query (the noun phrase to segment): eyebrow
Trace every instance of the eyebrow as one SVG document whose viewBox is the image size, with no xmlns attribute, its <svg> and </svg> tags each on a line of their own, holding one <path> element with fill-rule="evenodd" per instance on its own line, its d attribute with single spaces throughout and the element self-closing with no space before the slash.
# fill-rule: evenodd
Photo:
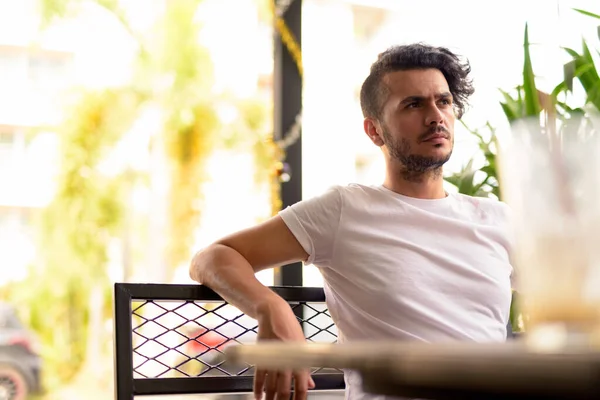
<svg viewBox="0 0 600 400">
<path fill-rule="evenodd" d="M 405 98 L 400 102 L 401 105 L 410 103 L 415 102 L 423 101 L 426 100 L 426 97 L 420 96 L 409 96 Z M 435 95 L 435 98 L 439 100 L 440 99 L 444 99 L 451 98 L 453 97 L 451 93 L 449 92 L 444 92 Z"/>
</svg>

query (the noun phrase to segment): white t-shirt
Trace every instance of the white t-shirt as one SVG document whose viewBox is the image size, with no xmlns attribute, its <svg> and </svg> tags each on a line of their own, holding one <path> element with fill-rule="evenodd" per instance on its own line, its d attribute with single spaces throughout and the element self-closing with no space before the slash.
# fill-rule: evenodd
<svg viewBox="0 0 600 400">
<path fill-rule="evenodd" d="M 401 195 L 381 186 L 352 185 L 336 186 L 320 196 L 300 202 L 278 213 L 310 257 L 306 263 L 317 265 L 323 276 L 327 305 L 339 334 L 339 342 L 358 340 L 412 340 L 428 342 L 453 341 L 498 342 L 505 340 L 511 299 L 511 278 L 513 269 L 509 259 L 508 208 L 503 202 L 457 194 L 449 194 L 443 199 L 417 199 Z M 345 370 L 346 397 L 352 400 L 375 399 L 361 391 L 359 374 Z"/>
</svg>

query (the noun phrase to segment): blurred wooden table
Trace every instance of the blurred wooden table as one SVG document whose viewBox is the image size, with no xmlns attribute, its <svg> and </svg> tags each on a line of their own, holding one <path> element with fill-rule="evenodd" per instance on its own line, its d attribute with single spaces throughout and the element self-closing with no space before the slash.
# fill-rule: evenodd
<svg viewBox="0 0 600 400">
<path fill-rule="evenodd" d="M 524 343 L 476 344 L 459 343 L 445 344 L 364 342 L 341 344 L 292 344 L 279 342 L 230 347 L 226 353 L 233 362 L 245 362 L 275 369 L 287 369 L 316 367 L 350 369 L 358 370 L 363 379 L 363 389 L 370 393 L 421 399 L 468 400 L 472 399 L 483 400 L 583 400 L 600 399 L 600 353 L 581 349 L 550 353 L 537 353 L 526 350 Z"/>
</svg>

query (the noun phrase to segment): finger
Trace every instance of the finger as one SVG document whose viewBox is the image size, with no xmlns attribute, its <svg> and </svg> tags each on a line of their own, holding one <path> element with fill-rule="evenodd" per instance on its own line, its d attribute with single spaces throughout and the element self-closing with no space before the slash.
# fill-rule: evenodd
<svg viewBox="0 0 600 400">
<path fill-rule="evenodd" d="M 312 375 L 311 377 L 309 373 L 308 389 L 313 389 L 317 386 L 316 385 L 312 377 Z"/>
<path fill-rule="evenodd" d="M 254 377 L 253 388 L 254 396 L 256 400 L 261 400 L 266 377 L 266 371 L 264 370 L 256 370 Z"/>
<path fill-rule="evenodd" d="M 314 388 L 314 382 L 310 376 L 308 371 L 303 370 L 295 372 L 294 377 L 294 396 L 293 400 L 307 400 L 307 391 L 310 385 L 311 381 Z"/>
<path fill-rule="evenodd" d="M 265 400 L 273 400 L 275 399 L 275 395 L 277 391 L 277 387 L 278 375 L 277 371 L 268 371 L 265 383 Z"/>
<path fill-rule="evenodd" d="M 292 375 L 291 371 L 287 371 L 279 374 L 277 382 L 277 395 L 276 400 L 290 400 L 291 391 Z"/>
</svg>

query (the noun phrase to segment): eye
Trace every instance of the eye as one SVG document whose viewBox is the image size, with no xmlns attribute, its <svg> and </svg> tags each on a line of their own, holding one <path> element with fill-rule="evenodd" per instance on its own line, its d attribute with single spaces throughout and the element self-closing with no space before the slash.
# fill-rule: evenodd
<svg viewBox="0 0 600 400">
<path fill-rule="evenodd" d="M 440 100 L 441 104 L 446 105 L 451 105 L 452 103 L 451 99 L 445 98 Z"/>
<path fill-rule="evenodd" d="M 407 108 L 415 108 L 419 106 L 419 103 L 417 102 L 411 102 L 413 103 L 409 103 L 406 107 Z"/>
</svg>

